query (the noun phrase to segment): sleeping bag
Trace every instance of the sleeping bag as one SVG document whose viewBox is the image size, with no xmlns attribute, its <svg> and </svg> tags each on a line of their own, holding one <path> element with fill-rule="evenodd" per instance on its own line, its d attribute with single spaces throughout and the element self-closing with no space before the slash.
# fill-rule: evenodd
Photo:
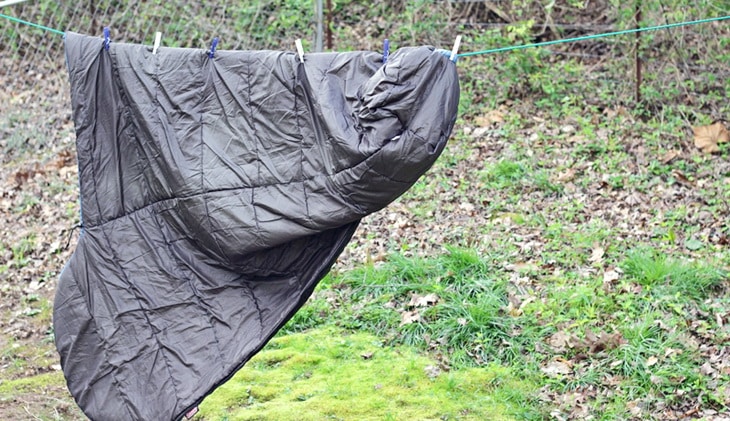
<svg viewBox="0 0 730 421">
<path fill-rule="evenodd" d="M 294 53 L 270 51 L 216 51 L 213 57 L 202 49 L 162 48 L 155 54 L 146 46 L 112 42 L 107 50 L 99 38 L 67 32 L 65 40 L 76 136 L 83 226 L 75 252 L 59 277 L 53 313 L 55 339 L 67 385 L 83 412 L 93 420 L 178 420 L 244 365 L 302 306 L 351 238 L 361 218 L 386 206 L 405 191 L 434 163 L 446 144 L 456 118 L 459 93 L 456 65 L 431 47 L 401 48 L 383 64 L 381 54 L 366 52 L 306 54 L 304 64 Z"/>
</svg>

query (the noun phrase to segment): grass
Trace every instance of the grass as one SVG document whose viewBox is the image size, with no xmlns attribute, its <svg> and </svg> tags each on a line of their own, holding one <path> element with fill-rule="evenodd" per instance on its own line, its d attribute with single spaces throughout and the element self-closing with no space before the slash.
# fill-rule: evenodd
<svg viewBox="0 0 730 421">
<path fill-rule="evenodd" d="M 295 419 L 303 420 L 346 419 L 380 420 L 393 419 L 445 420 L 470 419 L 514 420 L 529 411 L 535 385 L 516 376 L 510 369 L 497 365 L 441 373 L 438 361 L 425 357 L 409 347 L 384 347 L 381 339 L 368 333 L 351 333 L 331 326 L 276 338 L 242 370 L 205 400 L 201 408 L 202 420 L 272 420 Z"/>
<path fill-rule="evenodd" d="M 15 313 L 16 320 L 11 329 L 7 329 L 8 337 L 0 342 L 0 361 L 3 365 L 3 377 L 9 379 L 21 378 L 29 373 L 34 373 L 39 366 L 43 371 L 57 363 L 57 355 L 51 347 L 53 341 L 50 332 L 41 344 L 30 344 L 13 336 L 18 334 L 21 338 L 29 336 L 33 331 L 50 329 L 52 313 L 52 301 L 34 294 L 29 294 L 22 298 L 22 310 Z"/>
<path fill-rule="evenodd" d="M 629 250 L 616 267 L 623 274 L 612 288 L 599 276 L 581 276 L 575 273 L 541 276 L 540 268 L 528 268 L 519 274 L 543 278 L 540 283 L 518 288 L 511 273 L 497 264 L 505 256 L 498 253 L 483 255 L 473 249 L 450 248 L 445 253 L 425 258 L 392 255 L 385 264 L 363 266 L 327 277 L 307 304 L 272 342 L 227 384 L 206 399 L 201 408 L 205 420 L 293 419 L 545 419 L 550 411 L 574 410 L 549 401 L 549 397 L 604 390 L 587 403 L 587 414 L 604 414 L 601 419 L 615 419 L 635 415 L 638 401 L 648 414 L 655 405 L 680 405 L 687 399 L 698 400 L 709 408 L 728 409 L 723 393 L 730 387 L 730 375 L 703 375 L 705 360 L 694 338 L 699 326 L 708 334 L 723 330 L 715 317 L 704 315 L 700 324 L 687 323 L 699 314 L 720 311 L 712 297 L 726 280 L 724 272 L 711 265 L 669 257 L 653 249 Z M 567 361 L 568 371 L 556 375 L 548 369 L 554 361 Z M 427 374 L 436 367 L 449 369 L 432 378 Z M 721 302 L 728 302 L 727 293 L 721 293 Z M 413 322 L 403 316 L 418 314 Z M 715 338 L 719 344 L 729 336 Z"/>
<path fill-rule="evenodd" d="M 59 370 L 38 375 L 11 380 L 0 380 L 0 409 L 6 419 L 31 419 L 41 421 L 59 421 L 82 420 L 86 419 L 70 397 L 64 396 L 65 386 L 63 375 Z"/>
<path fill-rule="evenodd" d="M 203 402 L 201 416 L 205 420 L 275 419 L 681 419 L 730 412 L 730 373 L 723 353 L 730 338 L 728 267 L 728 146 L 722 143 L 719 155 L 705 155 L 693 147 L 691 127 L 728 119 L 727 37 L 719 26 L 699 26 L 686 33 L 678 30 L 642 36 L 645 77 L 641 102 L 634 102 L 633 39 L 614 39 L 557 48 L 461 59 L 458 64 L 462 90 L 459 119 L 447 150 L 424 179 L 382 213 L 366 220 L 344 267 L 330 274 L 274 341 L 233 378 Z M 444 45 L 438 38 L 442 14 L 427 12 L 434 2 L 415 1 L 399 4 L 400 19 L 386 18 L 397 7 L 385 1 L 367 5 L 347 0 L 336 4 L 336 49 L 379 48 L 386 35 L 395 43 Z M 36 349 L 21 340 L 5 341 L 0 351 L 8 378 L 0 382 L 0 403 L 16 389 L 43 397 L 44 387 L 63 388 L 63 379 L 56 373 L 19 378 L 37 365 L 48 366 L 46 337 Z M 17 111 L 0 122 L 0 130 L 8 134 L 0 143 L 9 165 L 19 165 L 49 137 L 34 112 Z M 520 21 L 503 29 L 464 29 L 464 48 L 472 50 L 534 41 L 536 35 L 552 37 L 528 17 L 557 12 L 546 7 L 538 13 L 513 13 Z M 34 269 L 33 251 L 47 243 L 44 236 L 31 234 L 2 244 L 11 254 L 0 266 L 0 275 L 19 283 Z M 303 1 L 286 0 L 281 19 L 254 35 L 260 43 L 282 49 L 305 24 L 299 17 Z M 645 20 L 679 21 L 710 9 L 709 2 L 667 2 L 645 1 Z M 202 22 L 173 19 L 163 26 L 167 45 L 200 45 L 210 34 Z M 50 317 L 47 303 L 29 296 L 5 316 L 44 325 Z M 12 210 L 13 218 L 32 215 L 48 197 L 19 186 Z M 256 17 L 242 6 L 230 10 L 236 23 L 224 27 L 245 35 Z M 633 4 L 609 10 L 619 28 L 633 26 Z M 129 32 L 142 38 L 150 22 L 124 17 Z M 353 30 L 366 15 L 383 19 L 366 30 Z M 163 13 L 175 7 L 148 4 L 142 14 Z M 58 206 L 70 221 L 77 217 L 75 205 Z M 195 16 L 220 13 L 209 6 L 194 6 Z M 573 1 L 561 9 L 589 13 Z M 248 45 L 249 41 L 230 35 L 230 45 Z M 585 21 L 586 17 L 570 17 L 553 21 Z M 56 419 L 52 412 L 40 412 L 41 419 Z M 527 5 L 499 3 L 504 10 Z M 205 34 L 188 31 L 187 27 L 203 27 Z"/>
</svg>

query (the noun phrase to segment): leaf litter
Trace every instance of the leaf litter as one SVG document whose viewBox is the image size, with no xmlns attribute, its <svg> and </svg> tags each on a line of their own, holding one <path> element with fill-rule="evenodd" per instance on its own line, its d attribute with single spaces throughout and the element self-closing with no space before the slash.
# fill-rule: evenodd
<svg viewBox="0 0 730 421">
<path fill-rule="evenodd" d="M 525 317 L 525 308 L 544 299 L 551 287 L 545 279 L 559 279 L 569 272 L 600 280 L 603 294 L 641 295 L 644 289 L 628 283 L 616 257 L 637 245 L 660 244 L 664 251 L 691 259 L 711 257 L 727 258 L 728 232 L 727 222 L 730 211 L 725 200 L 730 164 L 720 145 L 729 141 L 727 128 L 720 121 L 708 126 L 685 127 L 685 132 L 650 146 L 644 138 L 649 129 L 624 106 L 608 106 L 591 116 L 592 135 L 581 131 L 589 125 L 566 117 L 557 118 L 527 101 L 514 101 L 465 118 L 457 124 L 455 136 L 441 160 L 417 187 L 383 211 L 366 218 L 334 270 L 343 271 L 367 262 L 376 265 L 385 262 L 395 249 L 409 257 L 441 254 L 446 243 L 474 247 L 486 256 L 498 249 L 512 297 L 502 311 L 512 317 Z M 33 293 L 50 304 L 58 273 L 68 259 L 78 235 L 72 228 L 78 223 L 77 173 L 73 149 L 73 131 L 64 101 L 47 110 L 18 103 L 17 108 L 57 117 L 45 136 L 24 140 L 26 153 L 0 143 L 4 151 L 0 173 L 0 212 L 3 248 L 0 252 L 0 351 L 0 377 L 5 381 L 59 370 L 49 333 L 50 315 L 27 302 Z M 723 414 L 730 405 L 730 337 L 727 283 L 702 304 L 705 314 L 694 309 L 679 308 L 692 332 L 682 335 L 659 319 L 656 327 L 678 337 L 680 345 L 643 359 L 646 368 L 658 368 L 664 363 L 693 353 L 704 361 L 696 372 L 708 380 L 705 386 L 712 399 L 681 387 L 680 374 L 672 391 L 627 402 L 632 419 L 730 419 Z M 628 380 L 618 370 L 628 362 L 607 356 L 627 346 L 627 337 L 612 328 L 614 315 L 606 315 L 605 320 L 587 329 L 561 324 L 535 348 L 543 358 L 539 371 L 552 380 L 577 381 L 593 365 L 607 364 L 612 371 L 598 383 L 570 388 L 563 383 L 549 383 L 540 390 L 539 399 L 552 408 L 552 419 L 597 419 L 596 409 L 616 398 L 616 387 Z M 408 303 L 397 303 L 401 326 L 426 322 L 420 313 L 443 302 L 437 294 L 412 294 Z M 492 179 L 501 162 L 520 162 L 530 166 L 525 175 L 497 183 Z M 66 419 L 83 419 L 64 390 L 48 390 L 60 403 L 53 408 Z M 17 404 L 0 401 L 0 419 L 21 419 L 28 416 Z M 47 406 L 48 399 L 26 395 L 19 398 L 26 407 Z M 577 244 L 587 231 L 610 233 L 600 241 Z M 39 123 L 29 120 L 12 127 L 13 132 L 28 131 Z M 435 378 L 445 371 L 442 366 L 428 366 L 424 375 Z M 432 353 L 443 348 L 442 337 L 426 341 L 433 345 Z M 556 250 L 548 235 L 561 238 L 562 250 Z M 648 379 L 659 386 L 667 378 L 652 374 Z M 473 322 L 459 317 L 455 324 L 465 328 Z M 556 256 L 573 248 L 579 251 L 572 257 Z M 71 248 L 62 247 L 70 237 Z M 520 121 L 515 129 L 509 121 Z M 373 358 L 368 352 L 360 357 Z"/>
</svg>

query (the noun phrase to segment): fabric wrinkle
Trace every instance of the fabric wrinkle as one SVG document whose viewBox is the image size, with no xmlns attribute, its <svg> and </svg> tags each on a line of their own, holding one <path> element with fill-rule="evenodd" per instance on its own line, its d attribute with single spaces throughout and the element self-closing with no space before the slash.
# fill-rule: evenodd
<svg viewBox="0 0 730 421">
<path fill-rule="evenodd" d="M 306 63 L 299 63 L 296 54 L 270 51 L 219 51 L 211 61 L 202 49 L 168 48 L 151 57 L 147 47 L 113 42 L 107 52 L 96 38 L 68 32 L 66 41 L 77 141 L 83 234 L 59 279 L 53 313 L 55 336 L 69 390 L 88 418 L 104 421 L 122 419 L 178 420 L 249 361 L 303 305 L 350 240 L 362 217 L 388 205 L 411 186 L 438 158 L 453 127 L 458 106 L 458 78 L 454 65 L 430 47 L 407 47 L 394 52 L 384 66 L 380 54 L 368 52 L 310 54 Z"/>
</svg>

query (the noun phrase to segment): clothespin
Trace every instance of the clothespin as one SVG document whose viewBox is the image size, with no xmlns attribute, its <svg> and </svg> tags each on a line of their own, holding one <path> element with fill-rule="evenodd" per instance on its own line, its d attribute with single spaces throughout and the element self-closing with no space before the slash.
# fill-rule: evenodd
<svg viewBox="0 0 730 421">
<path fill-rule="evenodd" d="M 304 57 L 303 59 L 304 53 L 304 52 L 302 44 L 301 39 L 296 39 L 295 42 L 296 47 L 299 58 L 301 63 L 304 63 Z"/>
<path fill-rule="evenodd" d="M 456 38 L 454 45 L 452 49 L 451 54 L 449 59 L 453 62 L 456 63 L 456 62 L 458 58 L 457 54 L 461 41 L 462 36 L 458 35 Z"/>
<path fill-rule="evenodd" d="M 219 38 L 218 37 L 214 37 L 211 44 L 210 50 L 208 54 L 209 58 L 213 59 L 219 40 Z"/>
<path fill-rule="evenodd" d="M 389 57 L 389 47 L 390 47 L 389 43 L 389 39 L 386 38 L 384 41 L 383 54 L 383 63 L 384 65 L 387 61 Z"/>
<path fill-rule="evenodd" d="M 160 45 L 162 33 L 160 32 L 156 32 L 153 46 L 152 54 L 155 55 Z"/>
<path fill-rule="evenodd" d="M 110 42 L 110 28 L 108 27 L 104 27 L 103 30 L 104 41 L 103 42 L 104 49 L 108 51 L 109 50 Z"/>
</svg>

